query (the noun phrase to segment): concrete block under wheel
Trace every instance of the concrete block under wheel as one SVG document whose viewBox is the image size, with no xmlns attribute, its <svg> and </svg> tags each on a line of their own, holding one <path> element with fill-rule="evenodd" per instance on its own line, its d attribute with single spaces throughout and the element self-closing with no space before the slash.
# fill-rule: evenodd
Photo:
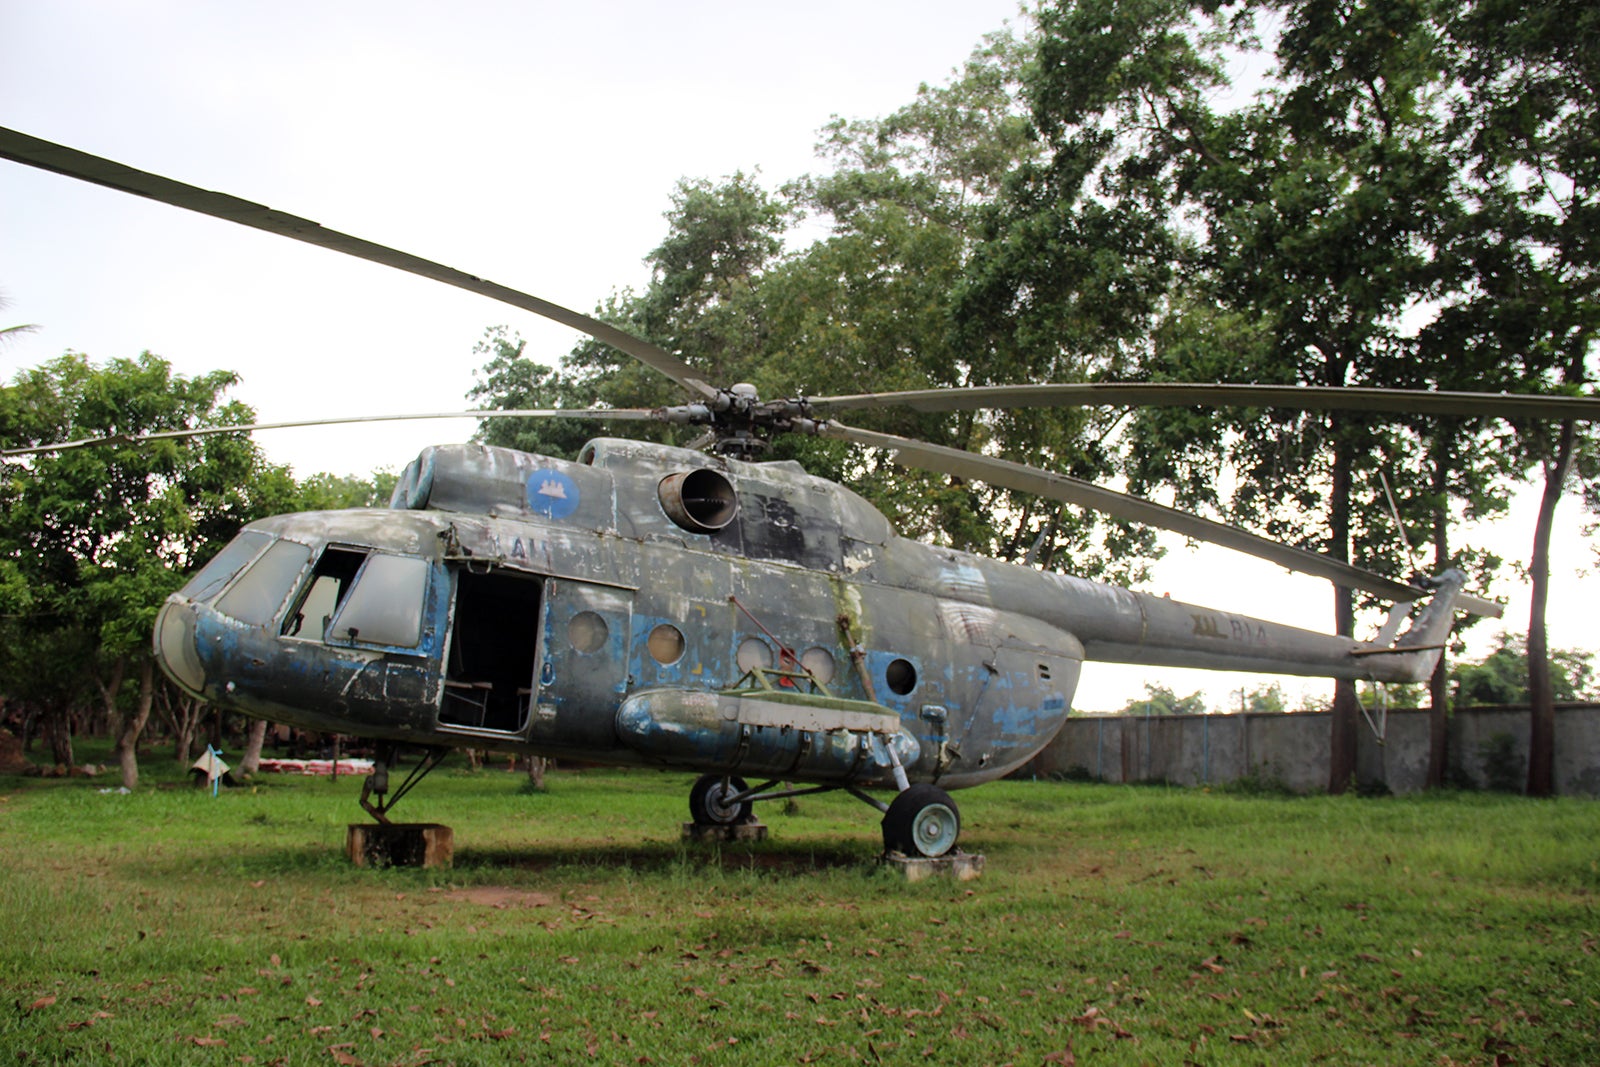
<svg viewBox="0 0 1600 1067">
<path fill-rule="evenodd" d="M 881 860 L 888 868 L 901 874 L 907 882 L 918 882 L 926 879 L 940 877 L 960 881 L 966 881 L 978 878 L 984 869 L 985 859 L 984 854 L 971 854 L 958 851 L 944 856 L 933 858 L 906 855 L 896 852 L 885 855 Z"/>
<path fill-rule="evenodd" d="M 763 823 L 712 824 L 702 824 L 687 822 L 682 824 L 682 840 L 687 841 L 741 842 L 760 841 L 767 839 L 768 829 Z"/>
<path fill-rule="evenodd" d="M 453 859 L 453 832 L 450 827 L 439 824 L 365 824 L 349 824 L 347 836 L 347 854 L 351 862 L 359 866 L 449 867 Z"/>
</svg>

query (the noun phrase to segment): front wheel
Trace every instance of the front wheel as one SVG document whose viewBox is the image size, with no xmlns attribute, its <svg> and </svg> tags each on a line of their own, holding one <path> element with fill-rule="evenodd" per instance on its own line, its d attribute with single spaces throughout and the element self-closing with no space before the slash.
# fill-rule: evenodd
<svg viewBox="0 0 1600 1067">
<path fill-rule="evenodd" d="M 901 792 L 891 803 L 882 823 L 885 851 L 934 858 L 944 855 L 954 848 L 960 829 L 959 809 L 947 792 L 930 784 L 918 783 Z"/>
<path fill-rule="evenodd" d="M 751 821 L 754 805 L 748 800 L 736 802 L 732 799 L 749 790 L 743 778 L 715 775 L 705 775 L 698 779 L 691 788 L 689 799 L 690 812 L 693 822 L 698 825 L 731 826 Z"/>
</svg>

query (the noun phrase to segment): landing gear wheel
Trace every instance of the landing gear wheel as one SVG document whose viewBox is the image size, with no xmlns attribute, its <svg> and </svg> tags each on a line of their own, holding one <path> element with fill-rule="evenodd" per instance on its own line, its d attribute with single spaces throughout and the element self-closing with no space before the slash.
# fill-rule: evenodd
<svg viewBox="0 0 1600 1067">
<path fill-rule="evenodd" d="M 918 783 L 901 792 L 891 803 L 882 821 L 885 852 L 900 852 L 907 856 L 934 858 L 944 855 L 954 848 L 960 829 L 959 809 L 947 792 L 930 784 Z"/>
<path fill-rule="evenodd" d="M 717 775 L 704 775 L 696 781 L 690 791 L 689 804 L 692 821 L 698 825 L 732 826 L 752 821 L 753 804 L 747 800 L 735 803 L 730 800 L 749 789 L 742 778 Z"/>
</svg>

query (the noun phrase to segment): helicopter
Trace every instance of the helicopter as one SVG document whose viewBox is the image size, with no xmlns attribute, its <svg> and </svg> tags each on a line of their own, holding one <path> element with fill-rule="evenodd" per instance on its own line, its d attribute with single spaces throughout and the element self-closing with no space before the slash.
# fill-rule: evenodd
<svg viewBox="0 0 1600 1067">
<path fill-rule="evenodd" d="M 11 130 L 0 129 L 0 157 L 415 273 L 558 321 L 611 345 L 679 384 L 687 402 L 662 408 L 469 412 L 476 417 L 572 417 L 704 427 L 701 449 L 608 437 L 591 440 L 573 461 L 472 443 L 428 447 L 401 473 L 388 508 L 285 514 L 250 523 L 160 608 L 152 648 L 165 674 L 184 691 L 218 706 L 275 722 L 372 740 L 377 756 L 359 802 L 378 822 L 456 747 L 697 773 L 687 801 L 694 825 L 723 829 L 751 822 L 755 803 L 840 789 L 878 810 L 886 853 L 935 859 L 956 852 L 962 823 L 952 792 L 1003 777 L 1036 756 L 1065 723 L 1086 660 L 1399 682 L 1430 676 L 1459 610 L 1497 615 L 1499 606 L 1466 593 L 1459 570 L 1403 582 L 1154 503 L 1023 464 L 843 424 L 840 413 L 891 405 L 932 412 L 1051 405 L 1214 404 L 1584 419 L 1600 417 L 1600 398 L 1381 389 L 1129 383 L 1060 383 L 764 400 L 749 384 L 716 385 L 679 355 L 552 302 L 258 204 L 181 183 Z M 906 539 L 863 496 L 787 461 L 762 461 L 763 444 L 780 433 L 815 434 L 891 452 L 899 463 L 1047 497 L 1234 548 L 1393 602 L 1375 638 L 1356 641 Z M 247 432 L 299 422 L 176 430 L 147 437 Z M 3 451 L 6 456 L 102 445 L 92 439 Z M 402 782 L 390 782 L 404 751 L 425 752 Z"/>
</svg>

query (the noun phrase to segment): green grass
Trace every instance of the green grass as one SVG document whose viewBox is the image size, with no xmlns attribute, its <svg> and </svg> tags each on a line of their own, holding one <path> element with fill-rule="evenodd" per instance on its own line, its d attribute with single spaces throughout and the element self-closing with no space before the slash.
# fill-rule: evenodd
<svg viewBox="0 0 1600 1067">
<path fill-rule="evenodd" d="M 966 849 L 987 854 L 987 873 L 976 882 L 906 884 L 878 867 L 876 814 L 849 797 L 803 797 L 795 814 L 766 810 L 772 840 L 755 846 L 688 847 L 677 840 L 689 778 L 644 772 L 554 773 L 547 794 L 522 791 L 520 776 L 444 768 L 404 802 L 403 817 L 451 824 L 458 848 L 453 870 L 352 869 L 341 852 L 359 781 L 275 778 L 218 796 L 158 783 L 129 796 L 99 793 L 107 781 L 0 780 L 0 1063 L 384 1064 L 540 1062 L 679 1063 L 916 1062 L 931 1054 L 942 1063 L 1587 1063 L 1600 1056 L 1600 805 L 1465 794 L 1418 798 L 1292 798 L 1060 783 L 1005 782 L 960 795 Z"/>
</svg>

